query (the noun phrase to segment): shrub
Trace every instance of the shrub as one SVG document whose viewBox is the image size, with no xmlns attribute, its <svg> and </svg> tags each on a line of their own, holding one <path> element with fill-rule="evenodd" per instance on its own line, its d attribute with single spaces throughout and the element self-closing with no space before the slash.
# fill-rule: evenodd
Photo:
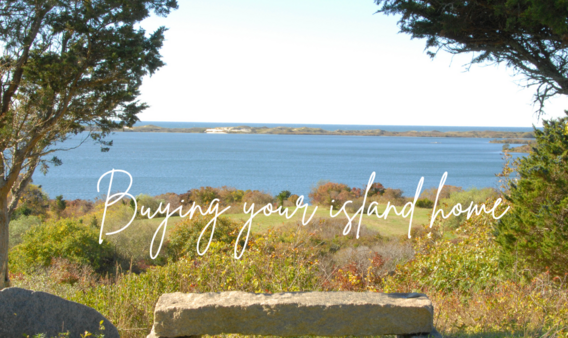
<svg viewBox="0 0 568 338">
<path fill-rule="evenodd" d="M 48 223 L 42 226 L 31 227 L 22 237 L 22 242 L 11 250 L 9 258 L 11 269 L 15 272 L 24 272 L 38 266 L 48 267 L 54 258 L 63 258 L 80 265 L 89 265 L 96 271 L 101 273 L 112 269 L 116 260 L 115 253 L 111 245 L 105 240 L 102 244 L 98 244 L 99 233 L 97 229 L 79 224 L 76 220 L 65 219 L 60 221 Z"/>
<path fill-rule="evenodd" d="M 380 183 L 376 182 L 372 184 L 368 192 L 367 196 L 369 197 L 378 195 L 382 195 L 385 191 L 386 190 L 384 186 Z M 366 189 L 366 187 L 363 188 Z"/>
<path fill-rule="evenodd" d="M 344 184 L 339 183 L 327 182 L 320 182 L 314 187 L 313 187 L 309 195 L 310 201 L 315 204 L 327 207 L 332 206 L 336 209 L 340 208 L 344 205 L 346 201 L 355 199 L 351 188 Z"/>
<path fill-rule="evenodd" d="M 12 219 L 16 219 L 21 216 L 31 216 L 29 215 L 38 216 L 44 218 L 49 204 L 49 199 L 46 193 L 44 193 L 40 186 L 37 186 L 33 184 L 29 184 L 25 189 L 18 203 L 18 207 L 17 207 L 12 215 Z"/>
<path fill-rule="evenodd" d="M 246 192 L 242 190 L 236 189 L 237 188 L 223 186 L 219 190 L 219 194 L 221 202 L 225 205 L 230 205 L 234 204 L 241 203 L 244 196 Z"/>
<path fill-rule="evenodd" d="M 297 201 L 299 198 L 299 196 L 295 194 L 293 194 L 289 196 L 287 200 L 291 205 L 291 206 L 295 206 Z"/>
<path fill-rule="evenodd" d="M 416 201 L 416 207 L 423 208 L 433 208 L 434 202 L 431 200 L 427 198 L 421 198 Z"/>
<path fill-rule="evenodd" d="M 153 216 L 159 209 L 161 203 L 163 208 L 168 204 L 164 200 L 160 199 L 144 194 L 139 194 L 141 195 L 136 196 L 137 205 L 138 209 L 137 217 L 142 217 L 147 218 L 147 216 L 142 216 L 142 207 L 144 207 L 144 211 L 147 212 L 146 210 L 150 209 L 150 216 Z M 163 217 L 166 215 L 163 213 L 158 213 L 155 217 Z"/>
<path fill-rule="evenodd" d="M 99 311 L 119 328 L 125 328 L 121 333 L 122 338 L 146 337 L 152 326 L 155 305 L 161 294 L 175 292 L 214 292 L 238 290 L 248 292 L 266 293 L 281 292 L 297 292 L 317 289 L 317 282 L 315 258 L 309 246 L 291 247 L 272 242 L 272 235 L 268 234 L 263 240 L 249 242 L 250 246 L 241 259 L 234 259 L 229 252 L 225 252 L 225 243 L 214 242 L 206 255 L 192 259 L 186 257 L 162 267 L 153 268 L 142 274 L 119 274 L 118 278 L 108 283 L 102 283 L 74 294 L 68 299 L 91 307 Z M 129 328 L 145 328 L 145 331 L 129 330 Z"/>
<path fill-rule="evenodd" d="M 439 227 L 431 229 L 429 235 L 422 237 L 414 237 L 416 254 L 414 259 L 399 268 L 395 276 L 388 281 L 385 291 L 390 292 L 398 288 L 397 284 L 405 283 L 414 284 L 421 288 L 433 289 L 446 292 L 450 292 L 455 290 L 466 291 L 480 290 L 492 285 L 501 274 L 499 267 L 499 247 L 494 240 L 492 233 L 495 221 L 490 214 L 482 213 L 471 218 L 455 229 L 456 238 L 450 239 L 446 237 Z"/>
<path fill-rule="evenodd" d="M 94 204 L 92 201 L 77 199 L 70 201 L 65 201 L 66 206 L 62 212 L 60 213 L 62 218 L 75 218 L 82 217 L 91 212 L 94 208 Z"/>
<path fill-rule="evenodd" d="M 9 236 L 9 242 L 10 248 L 14 247 L 22 242 L 22 237 L 27 231 L 33 227 L 41 224 L 41 219 L 36 216 L 21 216 L 14 220 L 10 221 Z"/>
<path fill-rule="evenodd" d="M 243 196 L 242 201 L 242 202 L 247 203 L 247 207 L 251 207 L 250 206 L 253 202 L 257 208 L 274 202 L 274 198 L 270 194 L 263 192 L 255 190 L 253 191 L 247 191 L 245 195 Z"/>
<path fill-rule="evenodd" d="M 64 200 L 62 195 L 58 195 L 55 200 L 51 201 L 50 206 L 50 211 L 56 215 L 57 219 L 61 218 L 61 216 L 62 212 L 66 209 L 67 205 L 66 201 Z"/>
<path fill-rule="evenodd" d="M 183 256 L 187 256 L 193 258 L 197 256 L 197 241 L 202 231 L 212 218 L 210 217 L 200 216 L 196 218 L 186 218 L 175 224 L 170 234 L 166 247 L 166 253 L 169 259 L 176 261 Z M 229 218 L 221 216 L 216 220 L 215 231 L 212 242 L 219 242 L 224 243 L 227 250 L 231 248 L 230 244 L 235 241 L 242 226 Z M 200 252 L 205 249 L 210 238 L 212 226 L 210 225 L 205 233 L 202 237 L 200 244 Z"/>
<path fill-rule="evenodd" d="M 169 202 L 170 206 L 170 210 L 174 210 L 180 206 L 181 206 L 181 202 L 182 198 L 178 194 L 170 192 L 169 193 L 161 194 L 154 197 L 157 198 L 155 199 L 164 201 L 164 206 L 168 204 Z"/>
<path fill-rule="evenodd" d="M 387 188 L 384 192 L 381 197 L 381 202 L 386 204 L 386 203 L 390 202 L 391 205 L 401 206 L 405 204 L 406 204 L 406 200 L 402 195 L 402 190 L 398 189 Z"/>
<path fill-rule="evenodd" d="M 524 260 L 532 268 L 538 271 L 545 271 L 549 269 L 554 275 L 564 275 L 568 270 L 568 117 L 543 122 L 544 130 L 535 129 L 536 145 L 533 152 L 518 161 L 517 170 L 520 179 L 510 181 L 507 199 L 512 203 L 512 209 L 499 221 L 496 233 L 498 242 L 503 246 L 502 264 L 509 265 L 518 260 Z"/>
<path fill-rule="evenodd" d="M 291 196 L 291 192 L 286 190 L 282 191 L 276 196 L 276 198 L 278 202 L 279 206 L 283 206 L 284 202 L 285 201 Z"/>
<path fill-rule="evenodd" d="M 215 199 L 220 199 L 219 190 L 211 187 L 201 187 L 198 189 L 192 189 L 190 192 L 190 200 L 203 207 L 207 206 Z"/>
</svg>

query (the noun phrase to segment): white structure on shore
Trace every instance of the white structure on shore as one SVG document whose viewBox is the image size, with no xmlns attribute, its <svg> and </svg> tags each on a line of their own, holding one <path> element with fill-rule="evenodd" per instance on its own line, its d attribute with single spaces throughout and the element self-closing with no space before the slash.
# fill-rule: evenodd
<svg viewBox="0 0 568 338">
<path fill-rule="evenodd" d="M 206 133 L 217 134 L 237 133 L 250 133 L 251 129 L 244 128 L 228 127 L 217 127 L 219 128 L 214 128 L 206 129 L 205 131 Z"/>
</svg>

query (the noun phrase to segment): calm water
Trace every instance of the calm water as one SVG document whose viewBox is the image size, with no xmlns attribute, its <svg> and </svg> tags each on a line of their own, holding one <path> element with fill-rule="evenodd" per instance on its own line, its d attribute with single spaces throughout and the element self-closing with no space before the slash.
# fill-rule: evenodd
<svg viewBox="0 0 568 338">
<path fill-rule="evenodd" d="M 387 187 L 402 189 L 407 196 L 413 195 L 420 177 L 425 176 L 425 188 L 437 186 L 443 173 L 448 172 L 447 184 L 465 187 L 498 187 L 498 180 L 494 175 L 502 170 L 503 163 L 500 144 L 490 144 L 488 139 L 336 136 L 199 134 L 154 133 L 118 133 L 109 137 L 115 142 L 109 153 L 101 153 L 99 147 L 89 142 L 76 149 L 56 154 L 63 162 L 63 166 L 51 168 L 46 177 L 39 172 L 34 175 L 34 183 L 41 185 L 50 196 L 63 195 L 65 199 L 93 199 L 108 190 L 108 175 L 100 193 L 97 192 L 97 181 L 102 174 L 114 168 L 128 171 L 133 177 L 133 185 L 130 192 L 135 195 L 142 193 L 153 195 L 169 192 L 181 193 L 193 188 L 204 186 L 230 186 L 240 189 L 259 189 L 275 194 L 284 189 L 307 197 L 310 188 L 320 180 L 328 180 L 360 187 L 365 186 L 372 172 L 376 171 L 376 181 Z M 127 178 L 116 176 L 112 191 L 124 190 L 127 185 Z"/>
</svg>

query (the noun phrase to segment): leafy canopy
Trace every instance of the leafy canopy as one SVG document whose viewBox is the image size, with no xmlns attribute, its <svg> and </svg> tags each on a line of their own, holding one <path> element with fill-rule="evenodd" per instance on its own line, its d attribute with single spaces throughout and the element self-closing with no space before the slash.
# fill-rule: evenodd
<svg viewBox="0 0 568 338">
<path fill-rule="evenodd" d="M 86 1 L 64 0 L 10 0 L 0 4 L 0 103 L 0 146 L 3 156 L 0 171 L 3 179 L 0 183 L 0 190 L 3 196 L 10 189 L 15 197 L 39 164 L 46 171 L 49 163 L 56 165 L 61 163 L 55 156 L 47 161 L 45 156 L 56 150 L 56 145 L 66 139 L 69 134 L 77 134 L 90 125 L 96 127 L 97 132 L 92 132 L 91 136 L 100 142 L 104 151 L 112 143 L 101 140 L 111 129 L 136 123 L 138 114 L 148 106 L 136 100 L 144 76 L 152 74 L 163 65 L 159 51 L 164 39 L 165 28 L 161 27 L 148 36 L 138 25 L 154 11 L 157 15 L 165 15 L 178 6 L 175 0 L 96 0 Z"/>
<path fill-rule="evenodd" d="M 101 144 L 102 150 L 107 150 L 111 143 L 102 138 L 113 129 L 137 122 L 137 114 L 148 106 L 136 100 L 144 76 L 152 74 L 163 65 L 159 51 L 163 43 L 165 28 L 160 28 L 148 35 L 138 24 L 153 12 L 158 15 L 166 15 L 178 6 L 175 0 L 6 0 L 0 3 L 0 254 L 0 288 L 7 284 L 8 228 L 11 213 L 15 210 L 21 195 L 38 166 L 45 172 L 49 164 L 58 165 L 62 162 L 55 157 L 48 158 L 69 135 L 78 134 L 90 127 L 90 135 Z"/>
<path fill-rule="evenodd" d="M 520 179 L 510 181 L 510 189 L 507 199 L 512 203 L 512 209 L 499 221 L 497 229 L 497 240 L 504 248 L 502 262 L 508 265 L 516 262 L 527 263 L 530 268 L 540 271 L 549 270 L 552 274 L 561 275 L 568 272 L 568 122 L 568 116 L 560 119 L 544 121 L 544 130 L 534 129 L 538 144 L 529 155 L 519 161 L 517 169 Z"/>
<path fill-rule="evenodd" d="M 486 62 L 505 63 L 527 78 L 527 86 L 536 86 L 535 103 L 539 104 L 539 113 L 542 113 L 545 100 L 557 94 L 568 94 L 568 54 L 566 50 L 568 39 L 568 3 L 564 0 L 481 0 L 467 1 L 445 0 L 374 0 L 381 6 L 379 12 L 387 14 L 402 15 L 399 24 L 401 32 L 410 34 L 414 38 L 425 38 L 429 55 L 434 57 L 439 50 L 444 50 L 453 54 L 475 52 L 472 64 Z"/>
</svg>

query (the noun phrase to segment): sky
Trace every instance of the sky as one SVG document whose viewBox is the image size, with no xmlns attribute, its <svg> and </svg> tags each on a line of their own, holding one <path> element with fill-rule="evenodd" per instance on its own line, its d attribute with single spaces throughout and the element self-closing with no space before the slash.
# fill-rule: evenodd
<svg viewBox="0 0 568 338">
<path fill-rule="evenodd" d="M 371 0 L 240 0 L 179 0 L 179 8 L 166 18 L 151 17 L 141 24 L 149 33 L 160 26 L 169 27 L 161 53 L 166 66 L 144 80 L 140 99 L 151 106 L 138 117 L 143 121 L 327 124 L 477 126 L 502 126 L 521 127 L 540 126 L 533 104 L 533 88 L 523 88 L 523 79 L 502 65 L 473 65 L 468 71 L 465 66 L 472 55 L 452 56 L 441 51 L 433 61 L 424 51 L 425 41 L 398 33 L 397 17 L 376 13 L 378 6 Z M 559 117 L 568 106 L 568 98 L 559 97 L 546 102 L 546 118 Z"/>
</svg>

